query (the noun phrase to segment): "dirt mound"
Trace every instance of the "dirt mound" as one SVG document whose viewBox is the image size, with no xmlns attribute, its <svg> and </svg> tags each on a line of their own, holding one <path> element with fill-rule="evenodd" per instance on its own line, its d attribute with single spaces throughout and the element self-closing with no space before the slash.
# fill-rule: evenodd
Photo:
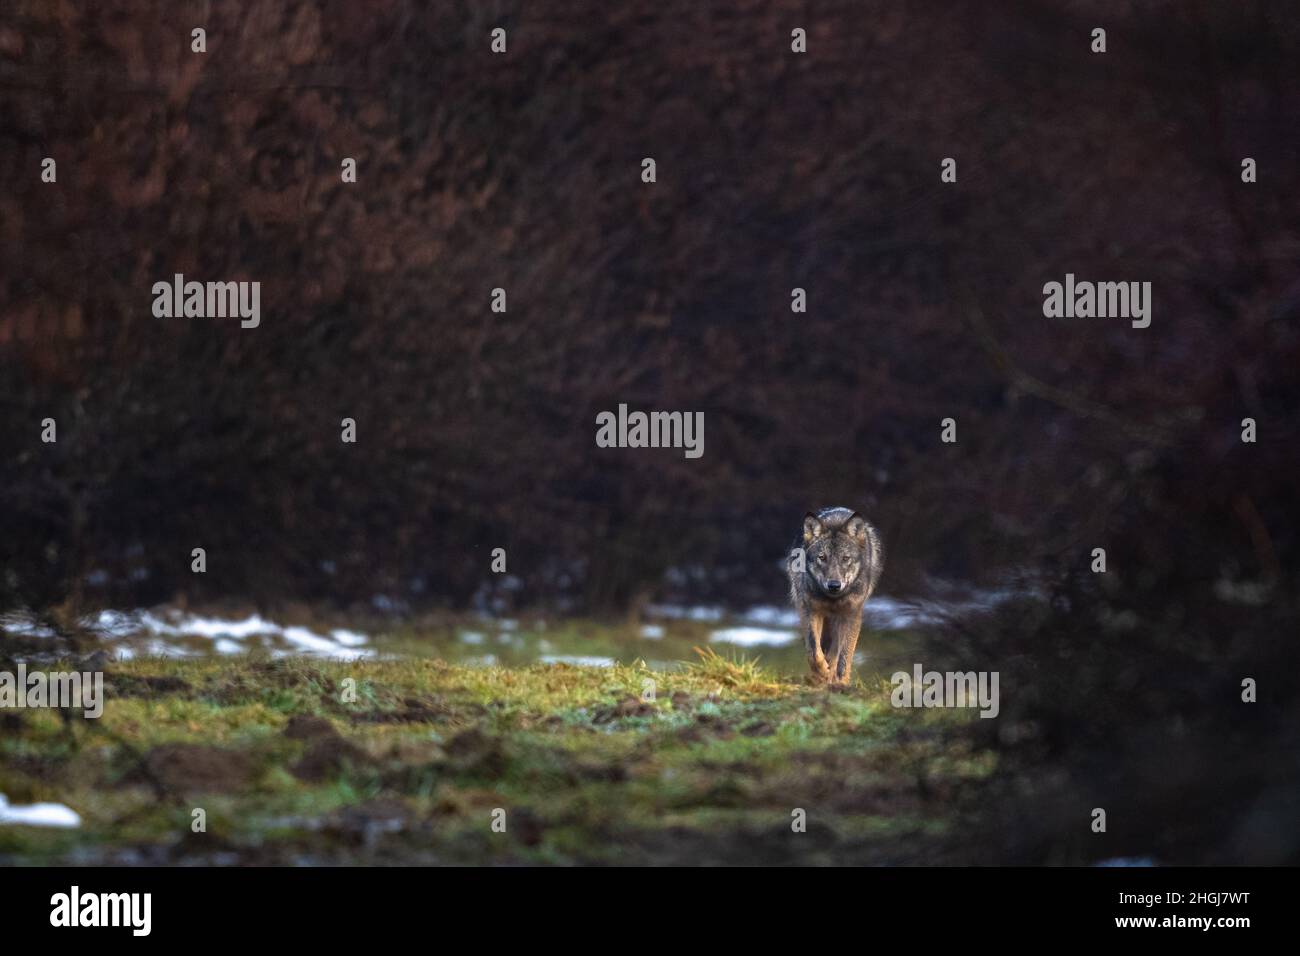
<svg viewBox="0 0 1300 956">
<path fill-rule="evenodd" d="M 301 740 L 310 740 L 329 737 L 338 737 L 337 732 L 331 722 L 324 718 L 308 715 L 294 715 L 289 721 L 283 732 L 283 736 L 290 739 Z"/>
<path fill-rule="evenodd" d="M 306 753 L 291 769 L 295 777 L 307 782 L 320 782 L 337 777 L 351 770 L 368 766 L 374 763 L 367 754 L 355 745 L 336 734 L 317 738 L 309 747 Z"/>
<path fill-rule="evenodd" d="M 234 792 L 245 788 L 254 778 L 256 766 L 251 757 L 244 753 L 204 745 L 179 743 L 158 746 L 147 752 L 138 769 L 127 777 L 132 782 L 149 782 L 177 792 Z"/>
</svg>

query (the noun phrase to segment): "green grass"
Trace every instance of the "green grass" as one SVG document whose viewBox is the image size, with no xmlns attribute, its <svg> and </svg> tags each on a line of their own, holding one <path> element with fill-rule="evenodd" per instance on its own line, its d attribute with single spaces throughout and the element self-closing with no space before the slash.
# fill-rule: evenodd
<svg viewBox="0 0 1300 956">
<path fill-rule="evenodd" d="M 0 862 L 483 863 L 926 863 L 947 858 L 957 798 L 978 788 L 993 770 L 992 758 L 971 744 L 971 712 L 899 711 L 890 707 L 887 684 L 873 677 L 840 694 L 765 670 L 758 662 L 701 651 L 697 661 L 667 673 L 639 662 L 607 668 L 548 665 L 505 667 L 459 666 L 428 659 L 340 663 L 259 657 L 192 660 L 142 659 L 110 665 L 103 718 L 66 722 L 52 711 L 10 712 L 0 734 L 0 790 L 15 804 L 52 800 L 74 807 L 84 821 L 76 831 L 0 826 Z M 207 832 L 192 832 L 193 811 L 205 811 Z M 791 830 L 797 809 L 807 815 L 806 833 Z M 504 810 L 505 832 L 493 832 L 494 812 Z"/>
</svg>

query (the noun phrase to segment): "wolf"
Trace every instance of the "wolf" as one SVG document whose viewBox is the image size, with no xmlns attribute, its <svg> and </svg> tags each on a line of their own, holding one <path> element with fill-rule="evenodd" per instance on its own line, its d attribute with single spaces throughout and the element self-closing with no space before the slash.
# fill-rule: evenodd
<svg viewBox="0 0 1300 956">
<path fill-rule="evenodd" d="M 802 539 L 793 549 L 787 564 L 791 601 L 799 615 L 810 667 L 815 681 L 842 686 L 848 685 L 865 603 L 875 589 L 883 568 L 883 550 L 877 530 L 854 511 L 843 507 L 835 507 L 805 514 Z"/>
</svg>

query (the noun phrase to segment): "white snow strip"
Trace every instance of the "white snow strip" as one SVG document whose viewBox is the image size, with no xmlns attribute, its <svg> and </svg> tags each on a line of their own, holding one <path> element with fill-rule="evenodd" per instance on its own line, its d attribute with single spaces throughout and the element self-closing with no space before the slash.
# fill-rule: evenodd
<svg viewBox="0 0 1300 956">
<path fill-rule="evenodd" d="M 748 610 L 741 618 L 744 623 L 771 627 L 794 628 L 799 625 L 799 616 L 793 609 L 774 606 L 758 606 Z"/>
<path fill-rule="evenodd" d="M 284 629 L 282 633 L 283 638 L 301 651 L 318 656 L 354 660 L 361 657 L 369 656 L 369 651 L 344 646 L 302 627 L 290 627 Z"/>
<path fill-rule="evenodd" d="M 358 632 L 345 629 L 335 629 L 330 632 L 330 636 L 337 642 L 349 647 L 354 647 L 361 646 L 367 643 L 368 639 L 365 635 Z"/>
<path fill-rule="evenodd" d="M 15 614 L 0 616 L 0 628 L 11 634 L 34 637 L 55 637 L 55 632 L 49 628 L 39 624 L 24 615 Z"/>
<path fill-rule="evenodd" d="M 4 794 L 0 794 L 0 824 L 70 828 L 75 828 L 81 826 L 81 817 L 74 811 L 65 805 L 54 803 L 42 803 L 20 806 L 11 805 Z"/>
<path fill-rule="evenodd" d="M 192 617 L 182 623 L 178 629 L 180 633 L 211 638 L 220 637 L 238 639 L 256 635 L 284 633 L 281 627 L 255 614 L 242 621 L 224 621 L 217 619 Z M 294 628 L 299 632 L 305 629 Z"/>
<path fill-rule="evenodd" d="M 370 640 L 364 633 L 342 628 L 331 630 L 328 637 L 304 627 L 284 627 L 255 613 L 238 621 L 184 614 L 177 611 L 164 611 L 159 614 L 144 610 L 129 612 L 106 610 L 82 622 L 87 628 L 95 630 L 106 639 L 126 639 L 142 633 L 155 637 L 143 647 L 122 646 L 116 649 L 117 657 L 125 660 L 142 653 L 170 657 L 200 657 L 203 651 L 195 647 L 185 647 L 161 638 L 196 637 L 212 641 L 212 652 L 224 655 L 244 653 L 256 646 L 250 638 L 280 638 L 293 649 L 272 646 L 268 648 L 275 657 L 298 654 L 351 660 L 374 655 L 374 651 L 364 647 Z"/>
<path fill-rule="evenodd" d="M 103 610 L 97 616 L 89 626 L 107 636 L 124 636 L 139 630 L 139 625 L 130 615 L 114 610 Z"/>
<path fill-rule="evenodd" d="M 712 631 L 709 642 L 729 643 L 741 646 L 757 646 L 761 645 L 778 646 L 789 644 L 797 640 L 798 636 L 795 632 L 781 629 L 754 627 L 737 627 Z"/>
</svg>

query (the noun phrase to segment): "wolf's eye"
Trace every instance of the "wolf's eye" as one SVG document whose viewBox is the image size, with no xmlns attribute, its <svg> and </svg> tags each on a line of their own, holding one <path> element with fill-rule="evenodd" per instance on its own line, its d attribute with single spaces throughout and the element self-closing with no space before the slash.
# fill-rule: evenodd
<svg viewBox="0 0 1300 956">
<path fill-rule="evenodd" d="M 822 553 L 817 556 L 817 560 L 819 564 L 823 564 L 827 563 L 828 558 L 826 554 Z"/>
</svg>

